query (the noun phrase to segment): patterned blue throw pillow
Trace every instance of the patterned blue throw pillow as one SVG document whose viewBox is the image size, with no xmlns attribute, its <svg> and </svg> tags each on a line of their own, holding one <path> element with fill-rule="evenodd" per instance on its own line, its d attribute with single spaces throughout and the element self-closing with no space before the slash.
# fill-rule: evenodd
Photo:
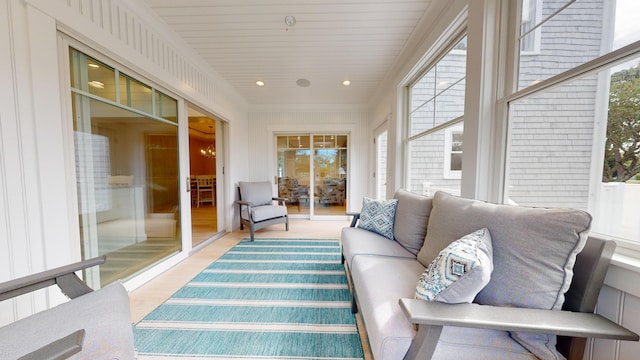
<svg viewBox="0 0 640 360">
<path fill-rule="evenodd" d="M 358 227 L 370 231 L 377 233 L 389 239 L 394 240 L 394 225 L 395 213 L 398 201 L 397 199 L 383 200 L 376 200 L 366 197 L 364 197 L 363 204 Z"/>
<path fill-rule="evenodd" d="M 430 301 L 439 301 L 449 303 L 471 303 L 479 292 L 488 284 L 493 268 L 493 258 L 491 237 L 486 227 L 465 236 L 453 242 L 443 250 L 439 254 L 429 265 L 421 276 L 417 284 L 415 298 Z"/>
</svg>

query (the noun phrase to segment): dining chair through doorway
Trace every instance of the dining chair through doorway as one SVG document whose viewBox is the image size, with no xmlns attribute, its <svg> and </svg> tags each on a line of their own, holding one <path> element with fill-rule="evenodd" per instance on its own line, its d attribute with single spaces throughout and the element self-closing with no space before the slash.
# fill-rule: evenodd
<svg viewBox="0 0 640 360">
<path fill-rule="evenodd" d="M 197 207 L 200 207 L 201 203 L 207 203 L 215 204 L 215 177 L 212 175 L 196 175 L 197 191 Z"/>
</svg>

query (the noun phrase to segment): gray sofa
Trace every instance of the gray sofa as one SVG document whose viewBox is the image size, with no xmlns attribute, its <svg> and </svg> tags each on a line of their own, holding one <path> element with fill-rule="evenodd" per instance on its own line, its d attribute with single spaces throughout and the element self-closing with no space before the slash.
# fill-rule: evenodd
<svg viewBox="0 0 640 360">
<path fill-rule="evenodd" d="M 81 359 L 127 360 L 135 358 L 133 333 L 128 293 L 121 283 L 117 282 L 95 291 L 91 290 L 74 272 L 106 262 L 104 257 L 91 259 L 6 282 L 0 284 L 0 301 L 5 300 L 56 284 L 71 300 L 17 321 L 0 328 L 0 359 L 40 360 Z"/>
<path fill-rule="evenodd" d="M 397 201 L 393 223 L 393 240 L 356 226 L 359 214 L 355 214 L 352 226 L 342 230 L 341 238 L 344 262 L 350 277 L 354 311 L 361 312 L 373 358 L 378 360 L 411 358 L 456 359 L 466 358 L 481 359 L 546 359 L 581 358 L 585 336 L 637 340 L 637 335 L 592 313 L 615 243 L 589 240 L 589 251 L 598 254 L 593 256 L 581 255 L 581 267 L 598 267 L 598 274 L 585 274 L 590 279 L 582 281 L 583 274 L 572 284 L 574 264 L 578 254 L 585 247 L 591 216 L 580 210 L 529 208 L 485 203 L 438 192 L 431 198 L 400 190 L 393 196 Z M 490 261 L 486 286 L 460 297 L 460 287 L 452 286 L 444 290 L 434 301 L 416 300 L 416 287 L 428 266 L 430 273 L 457 239 L 483 228 L 487 231 Z M 581 305 L 574 309 L 583 313 L 562 312 L 566 293 L 571 285 L 571 295 L 580 299 Z M 498 311 L 507 308 L 534 312 L 505 314 Z M 561 338 L 556 348 L 556 334 L 581 337 Z M 541 320 L 539 324 L 529 321 L 531 317 Z M 442 302 L 456 303 L 456 298 L 465 299 L 454 305 Z M 574 306 L 573 298 L 568 304 Z"/>
</svg>

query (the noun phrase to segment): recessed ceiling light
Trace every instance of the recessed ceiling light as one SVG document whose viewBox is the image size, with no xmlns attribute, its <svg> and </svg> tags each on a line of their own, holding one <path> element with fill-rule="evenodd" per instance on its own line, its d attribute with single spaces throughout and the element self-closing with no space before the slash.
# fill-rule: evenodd
<svg viewBox="0 0 640 360">
<path fill-rule="evenodd" d="M 256 81 L 256 85 L 257 85 L 261 87 L 265 85 L 265 83 L 263 81 L 259 80 Z"/>
<path fill-rule="evenodd" d="M 88 66 L 92 68 L 99 68 L 100 66 L 96 64 L 92 63 L 89 63 Z"/>
<path fill-rule="evenodd" d="M 310 81 L 307 79 L 301 78 L 296 81 L 296 84 L 301 87 L 309 87 L 310 85 Z"/>
<path fill-rule="evenodd" d="M 88 84 L 93 87 L 99 88 L 103 89 L 104 88 L 104 84 L 98 81 L 90 81 Z"/>
<path fill-rule="evenodd" d="M 341 83 L 345 86 L 349 86 L 351 83 L 351 81 L 349 80 L 345 80 Z"/>
</svg>

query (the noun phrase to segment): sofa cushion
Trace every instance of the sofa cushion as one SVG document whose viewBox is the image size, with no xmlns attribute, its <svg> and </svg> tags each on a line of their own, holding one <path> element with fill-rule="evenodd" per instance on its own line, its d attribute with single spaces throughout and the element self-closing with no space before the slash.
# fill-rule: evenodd
<svg viewBox="0 0 640 360">
<path fill-rule="evenodd" d="M 573 275 L 573 267 L 577 253 L 584 247 L 591 219 L 589 214 L 580 210 L 552 208 L 534 208 L 493 204 L 457 197 L 438 191 L 434 196 L 425 243 L 417 258 L 424 264 L 429 264 L 443 248 L 456 239 L 478 228 L 487 227 L 491 234 L 492 240 L 494 269 L 489 284 L 476 296 L 476 302 L 482 304 L 560 310 L 564 301 L 564 294 L 569 288 Z M 541 358 L 553 358 L 556 354 L 554 336 L 511 334 L 516 338 L 528 349 Z"/>
<path fill-rule="evenodd" d="M 393 241 L 394 233 L 394 224 L 396 208 L 398 201 L 397 199 L 385 200 L 375 200 L 364 196 L 363 205 L 360 216 L 358 227 L 367 230 L 377 233 Z"/>
<path fill-rule="evenodd" d="M 412 298 L 415 292 L 415 281 L 425 269 L 416 259 L 378 256 L 358 256 L 353 259 L 352 276 L 362 317 L 365 324 L 373 358 L 377 360 L 392 360 L 404 358 L 416 334 L 416 327 L 409 322 L 399 305 L 399 298 Z M 438 359 L 492 359 L 537 359 L 505 332 L 482 329 L 444 327 L 433 358 Z"/>
<path fill-rule="evenodd" d="M 433 198 L 415 194 L 401 189 L 395 192 L 394 199 L 398 200 L 395 216 L 394 227 L 394 237 L 402 246 L 415 255 L 417 255 L 420 249 L 422 248 L 426 233 L 428 220 L 432 205 L 430 204 Z"/>
<path fill-rule="evenodd" d="M 272 190 L 271 183 L 267 181 L 259 182 L 244 182 L 242 181 L 238 183 L 239 185 L 241 200 L 251 203 L 252 206 L 268 205 L 272 205 Z"/>
<path fill-rule="evenodd" d="M 388 239 L 378 234 L 363 229 L 352 227 L 347 227 L 342 229 L 341 237 L 342 251 L 344 257 L 347 264 L 350 265 L 354 257 L 358 255 L 382 255 L 389 256 L 410 258 L 415 260 L 415 255 L 411 253 L 397 242 Z"/>
<path fill-rule="evenodd" d="M 432 358 L 440 360 L 456 360 L 463 359 L 486 360 L 506 359 L 513 360 L 538 360 L 538 358 L 532 354 L 520 344 L 509 336 L 508 332 L 496 330 L 466 328 L 458 327 L 448 327 L 444 326 L 439 341 Z"/>
<path fill-rule="evenodd" d="M 465 236 L 449 244 L 429 265 L 418 281 L 415 298 L 430 301 L 439 301 L 449 303 L 471 303 L 475 297 L 488 283 L 493 269 L 492 258 L 491 238 L 488 229 L 484 228 Z"/>
<path fill-rule="evenodd" d="M 415 327 L 408 320 L 399 305 L 399 298 L 412 298 L 415 293 L 416 281 L 425 268 L 414 258 L 399 258 L 370 255 L 360 255 L 354 257 L 350 267 L 359 310 L 365 324 L 373 358 L 378 360 L 389 359 L 402 359 L 408 350 L 416 333 Z"/>
<path fill-rule="evenodd" d="M 76 359 L 135 359 L 134 343 L 128 293 L 120 283 L 113 283 L 103 288 L 74 299 L 47 310 L 43 311 L 0 328 L 0 352 L 2 359 L 16 359 L 83 328 L 86 332 L 82 346 L 82 351 L 71 358 Z"/>
</svg>

